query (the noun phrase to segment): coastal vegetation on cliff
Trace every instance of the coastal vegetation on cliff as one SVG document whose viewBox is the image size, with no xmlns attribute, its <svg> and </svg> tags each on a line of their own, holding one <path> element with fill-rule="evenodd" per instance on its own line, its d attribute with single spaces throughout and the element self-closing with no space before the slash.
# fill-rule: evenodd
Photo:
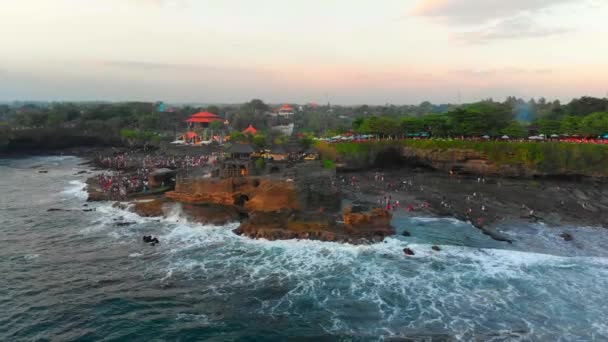
<svg viewBox="0 0 608 342">
<path fill-rule="evenodd" d="M 534 173 L 553 175 L 563 174 L 608 177 L 608 146 L 589 144 L 576 144 L 556 142 L 514 142 L 492 141 L 478 141 L 443 139 L 405 139 L 401 140 L 368 141 L 360 143 L 348 142 L 332 144 L 321 142 L 316 145 L 320 152 L 323 159 L 331 160 L 337 163 L 343 163 L 355 168 L 364 168 L 372 166 L 377 160 L 378 155 L 390 150 L 399 154 L 388 157 L 401 157 L 404 147 L 415 152 L 433 151 L 439 154 L 447 155 L 457 151 L 472 151 L 498 166 L 514 165 Z"/>
<path fill-rule="evenodd" d="M 557 174 L 562 173 L 588 175 L 608 176 L 608 147 L 603 145 L 562 143 L 558 142 L 545 142 L 541 143 L 531 142 L 514 142 L 492 141 L 484 142 L 460 140 L 446 140 L 435 139 L 431 140 L 405 140 L 399 143 L 405 146 L 417 149 L 431 149 L 447 151 L 451 149 L 470 150 L 482 153 L 490 161 L 499 165 L 510 164 L 521 165 L 527 169 L 548 174 Z"/>
</svg>

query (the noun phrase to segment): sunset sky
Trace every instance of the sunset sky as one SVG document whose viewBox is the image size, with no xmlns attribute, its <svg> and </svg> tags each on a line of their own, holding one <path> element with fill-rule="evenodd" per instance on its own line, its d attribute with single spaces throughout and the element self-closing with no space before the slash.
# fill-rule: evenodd
<svg viewBox="0 0 608 342">
<path fill-rule="evenodd" d="M 424 101 L 457 103 L 460 92 L 463 103 L 490 97 L 501 100 L 509 95 L 567 100 L 584 95 L 605 97 L 608 90 L 608 0 L 268 0 L 0 0 L 0 101 L 21 100 L 131 100 L 216 103 L 241 102 L 257 97 L 269 102 L 326 102 L 345 104 L 412 104 Z"/>
</svg>

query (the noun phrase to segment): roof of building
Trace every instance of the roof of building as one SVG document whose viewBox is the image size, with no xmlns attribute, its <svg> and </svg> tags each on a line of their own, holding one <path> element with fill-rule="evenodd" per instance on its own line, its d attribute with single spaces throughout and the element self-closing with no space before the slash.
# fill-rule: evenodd
<svg viewBox="0 0 608 342">
<path fill-rule="evenodd" d="M 232 144 L 228 150 L 229 153 L 234 154 L 234 153 L 241 154 L 250 154 L 255 152 L 255 150 L 249 144 L 235 143 L 233 144 Z"/>
<path fill-rule="evenodd" d="M 185 135 L 188 136 L 186 137 L 190 139 L 197 136 L 198 135 L 194 132 L 190 132 L 192 131 L 185 133 Z"/>
<path fill-rule="evenodd" d="M 187 120 L 186 121 L 186 122 L 191 123 L 206 123 L 216 122 L 220 122 L 224 121 L 220 118 L 191 118 Z"/>
<path fill-rule="evenodd" d="M 205 111 L 204 112 L 200 112 L 193 114 L 190 118 L 186 120 L 186 122 L 193 123 L 202 123 L 221 122 L 224 120 L 215 114 Z"/>
<path fill-rule="evenodd" d="M 287 110 L 292 111 L 295 109 L 288 104 L 284 104 L 281 108 L 281 110 Z"/>
<path fill-rule="evenodd" d="M 191 114 L 191 118 L 219 118 L 219 116 L 215 114 L 211 113 L 207 111 L 202 111 L 204 112 L 199 112 L 192 115 Z"/>
<path fill-rule="evenodd" d="M 247 134 L 251 134 L 254 135 L 258 132 L 257 131 L 251 124 L 241 133 Z"/>
</svg>

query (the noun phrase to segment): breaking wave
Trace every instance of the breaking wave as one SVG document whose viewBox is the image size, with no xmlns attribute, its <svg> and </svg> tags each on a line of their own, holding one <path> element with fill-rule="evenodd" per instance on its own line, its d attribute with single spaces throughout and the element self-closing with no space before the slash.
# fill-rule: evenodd
<svg viewBox="0 0 608 342">
<path fill-rule="evenodd" d="M 319 320 L 326 333 L 353 336 L 416 336 L 421 330 L 444 333 L 457 339 L 498 339 L 506 337 L 556 339 L 595 324 L 594 334 L 604 334 L 606 327 L 599 321 L 608 321 L 608 315 L 604 312 L 584 310 L 582 304 L 605 300 L 600 296 L 608 282 L 608 259 L 601 257 L 565 257 L 518 251 L 443 245 L 440 252 L 433 251 L 430 244 L 408 242 L 396 237 L 388 238 L 385 242 L 367 246 L 359 246 L 328 242 L 287 240 L 283 241 L 252 240 L 232 233 L 237 224 L 222 226 L 209 226 L 188 222 L 177 206 L 166 219 L 134 218 L 132 213 L 114 208 L 99 209 L 104 213 L 136 221 L 137 225 L 119 229 L 115 239 L 134 238 L 146 232 L 155 234 L 162 241 L 155 251 L 161 256 L 149 265 L 148 272 L 157 274 L 159 282 L 165 286 L 185 281 L 196 281 L 204 294 L 229 303 L 236 298 L 249 298 L 244 305 L 257 315 L 274 317 L 303 316 Z M 551 325 L 538 324 L 529 317 L 545 317 L 554 321 Z M 577 322 L 570 321 L 561 314 L 565 309 L 578 316 Z M 404 257 L 403 250 L 407 246 L 417 253 L 412 257 Z M 579 310 L 568 304 L 579 302 Z"/>
<path fill-rule="evenodd" d="M 73 181 L 69 181 L 69 185 L 66 189 L 61 192 L 64 195 L 68 197 L 74 197 L 78 199 L 85 200 L 88 198 L 88 194 L 86 190 L 86 186 L 88 186 L 83 181 L 77 180 L 71 180 Z"/>
</svg>

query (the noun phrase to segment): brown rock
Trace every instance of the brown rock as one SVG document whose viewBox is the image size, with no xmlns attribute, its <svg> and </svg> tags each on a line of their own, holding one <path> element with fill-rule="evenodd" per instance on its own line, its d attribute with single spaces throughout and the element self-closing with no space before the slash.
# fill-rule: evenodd
<svg viewBox="0 0 608 342">
<path fill-rule="evenodd" d="M 204 224 L 219 225 L 224 225 L 228 223 L 239 221 L 239 214 L 234 207 L 214 205 L 204 205 L 182 204 L 182 210 L 189 220 Z"/>
<path fill-rule="evenodd" d="M 405 255 L 410 256 L 414 256 L 415 254 L 413 250 L 409 248 L 404 248 L 403 251 Z"/>
<path fill-rule="evenodd" d="M 139 215 L 143 217 L 160 217 L 164 216 L 164 212 L 163 208 L 165 204 L 165 200 L 159 198 L 157 199 L 151 199 L 141 200 L 134 203 L 132 210 Z"/>
</svg>

